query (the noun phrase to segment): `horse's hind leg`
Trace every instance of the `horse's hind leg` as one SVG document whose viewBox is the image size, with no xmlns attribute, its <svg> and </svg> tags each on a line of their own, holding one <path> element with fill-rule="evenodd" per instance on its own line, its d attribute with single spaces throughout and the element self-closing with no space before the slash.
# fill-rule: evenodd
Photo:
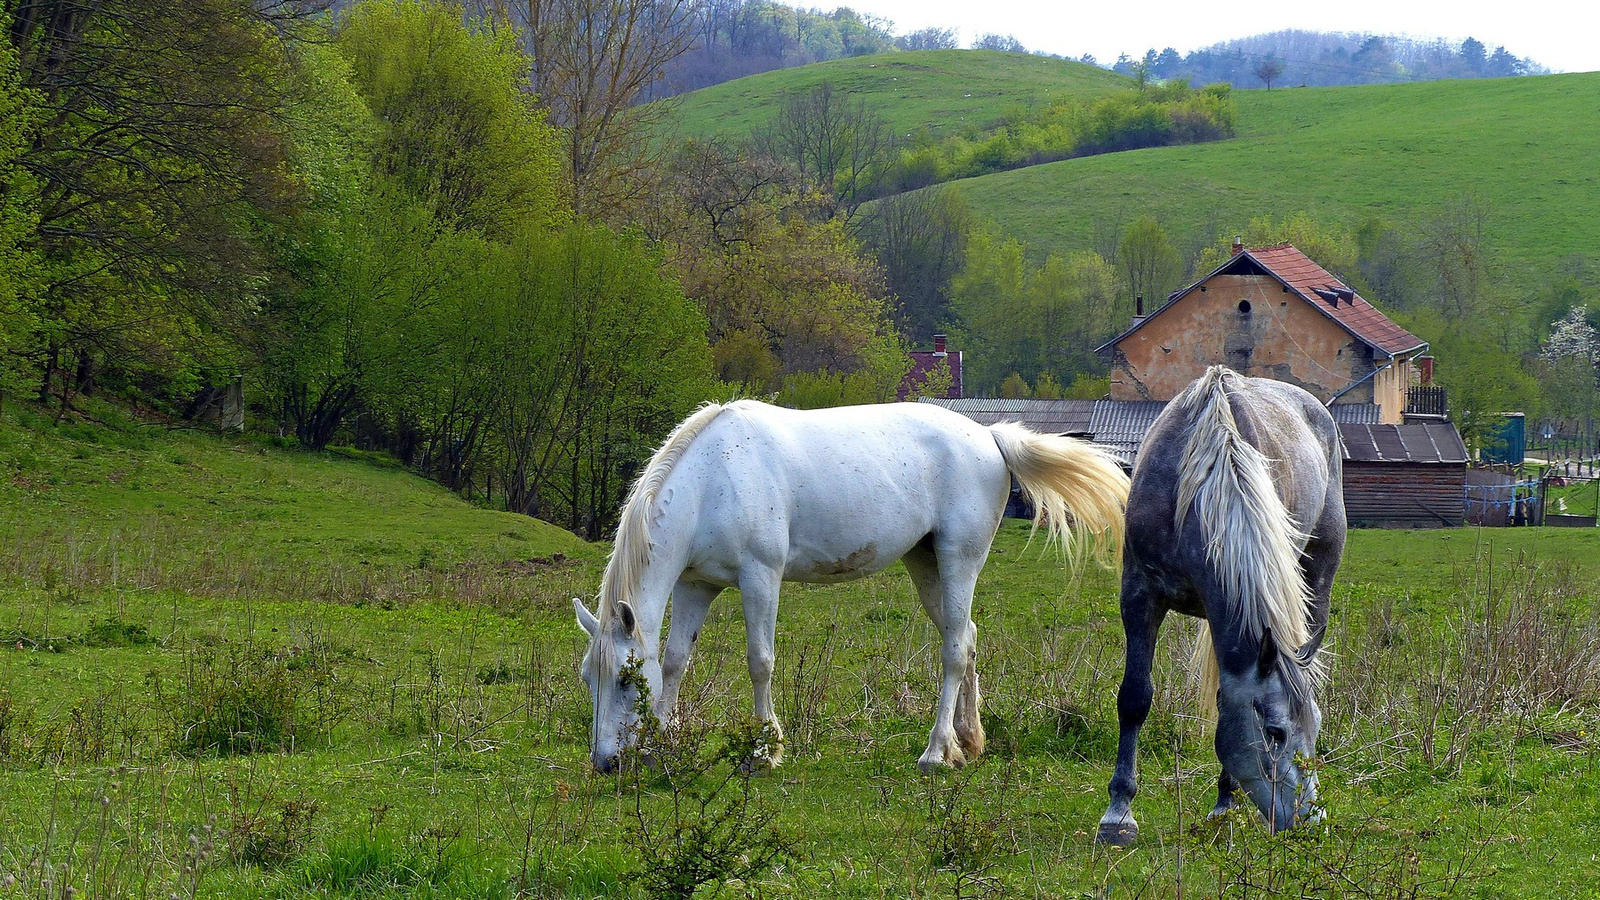
<svg viewBox="0 0 1600 900">
<path fill-rule="evenodd" d="M 957 697 L 953 721 L 956 740 L 965 758 L 974 758 L 983 752 L 986 740 L 980 716 L 981 696 L 979 690 L 976 664 L 977 628 L 969 617 L 967 632 L 967 661 Z M 943 631 L 944 610 L 937 561 L 929 541 L 919 546 L 905 556 L 903 560 L 923 607 L 936 627 Z"/>
<path fill-rule="evenodd" d="M 1165 605 L 1158 604 L 1147 579 L 1130 559 L 1123 569 L 1121 607 L 1126 645 L 1125 670 L 1118 696 L 1119 742 L 1115 770 L 1109 786 L 1110 803 L 1099 824 L 1096 842 L 1124 846 L 1134 843 L 1139 827 L 1131 812 L 1131 804 L 1137 792 L 1137 748 L 1139 732 L 1147 718 L 1153 697 L 1152 667 L 1157 635 L 1166 611 Z"/>
<path fill-rule="evenodd" d="M 769 729 L 757 761 L 771 767 L 780 765 L 783 754 L 783 731 L 774 712 L 771 695 L 771 684 L 775 663 L 775 633 L 781 575 L 778 571 L 755 565 L 748 565 L 740 572 L 739 585 L 742 594 L 747 643 L 747 660 L 754 693 L 754 716 Z"/>
</svg>

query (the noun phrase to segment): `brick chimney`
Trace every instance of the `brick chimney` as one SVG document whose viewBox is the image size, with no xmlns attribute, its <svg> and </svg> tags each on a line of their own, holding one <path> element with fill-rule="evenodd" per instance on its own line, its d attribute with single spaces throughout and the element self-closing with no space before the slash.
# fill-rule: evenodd
<svg viewBox="0 0 1600 900">
<path fill-rule="evenodd" d="M 942 333 L 938 333 L 933 336 L 934 344 L 934 355 L 942 357 L 947 355 L 947 336 Z"/>
<path fill-rule="evenodd" d="M 1233 240 L 1231 251 L 1232 255 L 1236 256 L 1243 252 L 1244 246 L 1242 242 L 1242 236 L 1236 235 Z"/>
</svg>

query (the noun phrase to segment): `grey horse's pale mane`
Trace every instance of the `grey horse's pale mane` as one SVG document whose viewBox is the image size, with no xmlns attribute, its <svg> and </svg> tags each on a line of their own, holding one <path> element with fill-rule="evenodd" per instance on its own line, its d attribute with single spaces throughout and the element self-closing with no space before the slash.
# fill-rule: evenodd
<svg viewBox="0 0 1600 900">
<path fill-rule="evenodd" d="M 721 404 L 708 402 L 700 407 L 677 426 L 655 452 L 640 473 L 631 489 L 622 511 L 612 553 L 602 578 L 599 592 L 597 616 L 602 631 L 615 619 L 617 602 L 637 595 L 651 556 L 649 529 L 650 514 L 665 480 L 685 454 L 693 440 L 728 407 Z"/>
<path fill-rule="evenodd" d="M 1313 600 L 1298 563 L 1306 538 L 1274 486 L 1271 460 L 1242 436 L 1228 394 L 1241 389 L 1240 376 L 1223 366 L 1213 366 L 1173 402 L 1189 415 L 1190 434 L 1180 462 L 1175 524 L 1180 533 L 1191 509 L 1196 510 L 1208 561 L 1244 634 L 1258 643 L 1270 634 L 1292 699 L 1298 707 L 1324 675 L 1320 658 L 1302 659 L 1298 651 L 1310 641 L 1308 614 Z M 1202 704 L 1208 718 L 1214 719 L 1219 670 L 1209 622 L 1202 622 L 1194 653 Z"/>
</svg>

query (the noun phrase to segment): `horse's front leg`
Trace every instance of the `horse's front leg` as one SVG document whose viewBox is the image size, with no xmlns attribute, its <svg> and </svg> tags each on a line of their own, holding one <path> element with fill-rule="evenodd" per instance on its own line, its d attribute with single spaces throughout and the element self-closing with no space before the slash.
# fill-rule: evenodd
<svg viewBox="0 0 1600 900">
<path fill-rule="evenodd" d="M 1239 788 L 1237 781 L 1224 769 L 1219 776 L 1218 783 L 1218 795 L 1216 803 L 1212 810 L 1207 814 L 1207 818 L 1212 821 L 1223 819 L 1235 804 L 1235 795 Z"/>
<path fill-rule="evenodd" d="M 672 595 L 672 619 L 662 661 L 662 691 L 656 710 L 658 718 L 665 724 L 675 721 L 680 687 L 711 602 L 722 589 L 702 582 L 680 579 L 675 585 Z"/>
<path fill-rule="evenodd" d="M 781 575 L 779 571 L 751 565 L 740 572 L 739 585 L 742 594 L 747 643 L 747 660 L 754 693 L 754 715 L 768 730 L 756 761 L 771 768 L 781 764 L 783 753 L 783 731 L 774 711 L 771 695 L 771 685 L 775 664 L 775 636 Z"/>
<path fill-rule="evenodd" d="M 1166 610 L 1154 602 L 1153 593 L 1131 562 L 1124 569 L 1121 605 L 1126 645 L 1125 670 L 1118 696 L 1119 741 L 1116 765 L 1109 787 L 1110 803 L 1099 824 L 1096 842 L 1123 846 L 1131 845 L 1137 837 L 1138 827 L 1131 811 L 1131 804 L 1137 792 L 1137 749 L 1139 733 L 1148 716 L 1153 697 L 1152 667 L 1157 634 Z"/>
</svg>

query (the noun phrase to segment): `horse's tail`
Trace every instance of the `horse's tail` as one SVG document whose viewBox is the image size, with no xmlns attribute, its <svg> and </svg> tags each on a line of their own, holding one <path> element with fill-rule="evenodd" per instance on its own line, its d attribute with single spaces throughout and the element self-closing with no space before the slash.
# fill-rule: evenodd
<svg viewBox="0 0 1600 900">
<path fill-rule="evenodd" d="M 1322 676 L 1316 659 L 1301 659 L 1297 651 L 1309 641 L 1308 610 L 1313 601 L 1298 562 L 1306 539 L 1275 488 L 1268 458 L 1241 435 L 1228 395 L 1239 375 L 1224 367 L 1215 365 L 1173 402 L 1191 413 L 1191 432 L 1180 463 L 1175 528 L 1180 534 L 1191 509 L 1196 510 L 1208 562 L 1242 628 L 1258 638 L 1269 633 L 1295 686 L 1300 683 L 1295 673 L 1302 670 L 1314 680 Z M 1193 655 L 1203 712 L 1214 720 L 1219 675 L 1209 622 L 1202 621 Z"/>
<path fill-rule="evenodd" d="M 1071 437 L 1042 435 L 1014 423 L 999 423 L 989 428 L 1008 468 L 1035 507 L 1034 528 L 1045 525 L 1050 538 L 1077 562 L 1086 552 L 1102 560 L 1115 561 L 1121 553 L 1129 480 L 1116 459 L 1105 449 Z"/>
</svg>

